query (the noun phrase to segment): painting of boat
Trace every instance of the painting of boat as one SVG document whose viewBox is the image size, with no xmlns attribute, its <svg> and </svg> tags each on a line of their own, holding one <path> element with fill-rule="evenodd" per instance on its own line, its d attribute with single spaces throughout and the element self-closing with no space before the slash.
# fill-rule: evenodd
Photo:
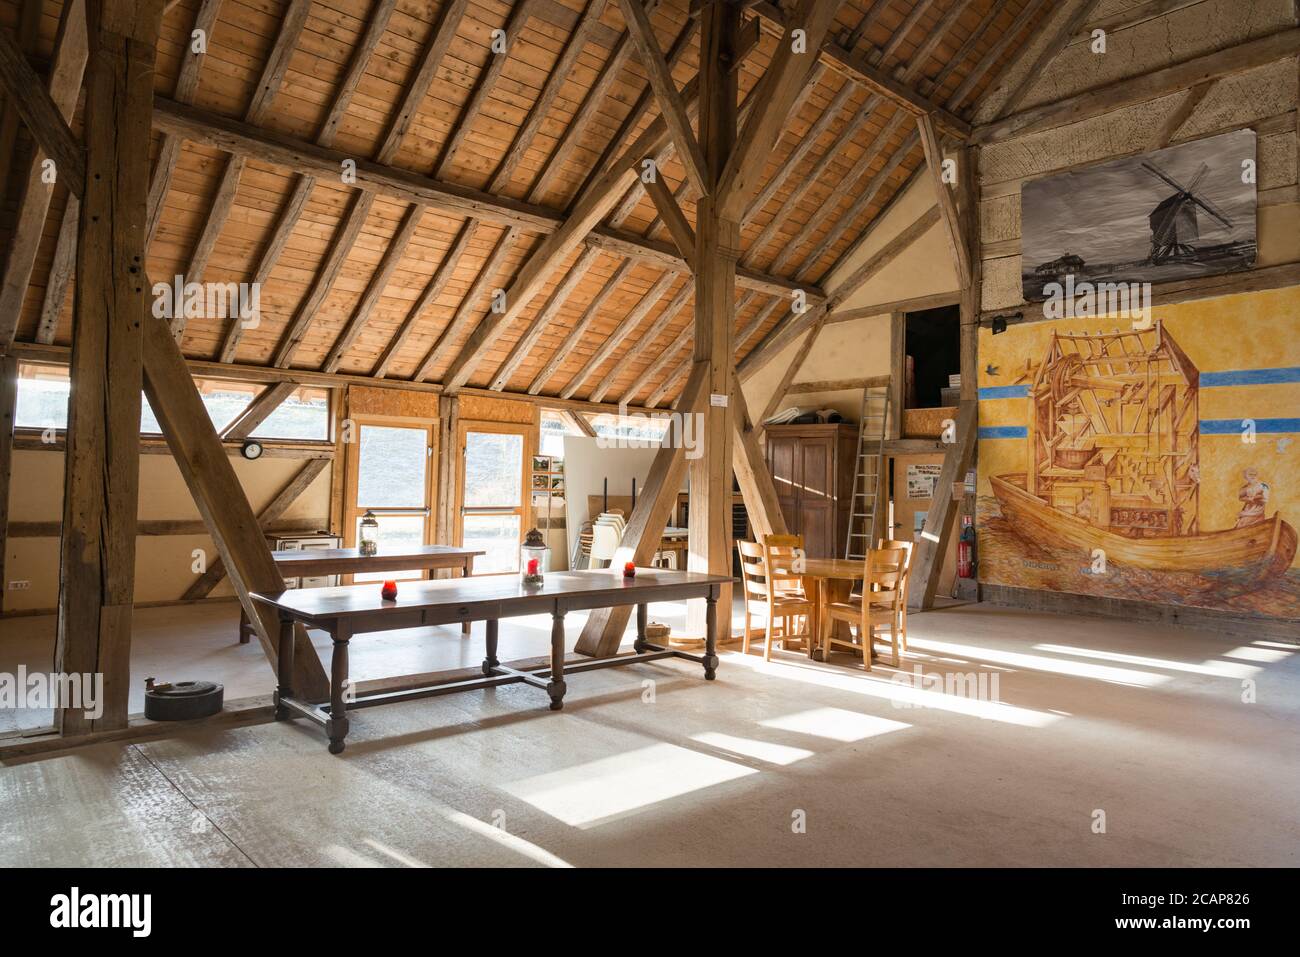
<svg viewBox="0 0 1300 957">
<path fill-rule="evenodd" d="M 1148 328 L 1089 333 L 1054 333 L 1042 362 L 1026 371 L 1028 386 L 1027 471 L 989 477 L 1002 514 L 1017 535 L 1050 552 L 1072 554 L 1087 562 L 1101 549 L 1106 561 L 1148 570 L 1208 573 L 1229 570 L 1248 581 L 1286 575 L 1297 549 L 1297 532 L 1278 513 L 1229 529 L 1203 530 L 1199 520 L 1199 372 L 1161 323 Z"/>
<path fill-rule="evenodd" d="M 1278 514 L 1254 525 L 1195 535 L 1160 537 L 1133 537 L 1094 526 L 1085 520 L 1053 510 L 1041 499 L 1027 493 L 1024 473 L 989 477 L 1003 515 L 1018 533 L 1056 552 L 1068 549 L 1087 561 L 1100 548 L 1108 561 L 1156 571 L 1214 572 L 1227 568 L 1243 571 L 1246 578 L 1261 579 L 1286 574 L 1297 549 L 1297 533 Z"/>
</svg>

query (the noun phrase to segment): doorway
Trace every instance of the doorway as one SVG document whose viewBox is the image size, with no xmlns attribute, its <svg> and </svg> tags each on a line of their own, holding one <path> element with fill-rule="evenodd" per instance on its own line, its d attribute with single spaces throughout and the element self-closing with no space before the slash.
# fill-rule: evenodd
<svg viewBox="0 0 1300 957">
<path fill-rule="evenodd" d="M 381 548 L 422 546 L 432 541 L 433 464 L 435 460 L 436 428 L 432 421 L 380 416 L 355 416 L 356 439 L 347 444 L 347 490 L 344 526 L 344 542 L 349 548 L 357 545 L 360 520 L 368 510 L 378 521 L 378 537 Z M 425 576 L 419 569 L 399 572 L 360 573 L 350 577 L 352 582 L 419 579 Z"/>
</svg>

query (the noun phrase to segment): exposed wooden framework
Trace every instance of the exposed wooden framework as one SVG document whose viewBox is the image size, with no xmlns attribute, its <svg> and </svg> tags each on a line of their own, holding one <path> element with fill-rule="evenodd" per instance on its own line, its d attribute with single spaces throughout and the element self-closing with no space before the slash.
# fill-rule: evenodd
<svg viewBox="0 0 1300 957">
<path fill-rule="evenodd" d="M 649 549 L 683 469 L 692 471 L 692 567 L 722 570 L 729 560 L 730 480 L 736 474 L 756 531 L 781 531 L 781 517 L 738 380 L 799 331 L 824 322 L 871 273 L 858 269 L 831 291 L 825 284 L 936 144 L 970 138 L 970 108 L 1013 44 L 1039 21 L 1043 0 L 914 0 L 893 32 L 878 30 L 867 2 L 703 4 L 692 17 L 686 0 L 524 0 L 489 10 L 444 0 L 424 11 L 389 0 L 343 0 L 350 15 L 329 19 L 308 0 L 263 7 L 204 0 L 161 10 L 161 0 L 129 5 L 167 24 L 148 50 L 135 50 L 136 92 L 111 108 L 135 141 L 114 180 L 130 227 L 104 226 L 95 185 L 82 179 L 82 138 L 89 168 L 103 176 L 112 148 L 101 91 L 88 87 L 84 137 L 71 132 L 80 84 L 75 13 L 85 0 L 69 0 L 52 56 L 38 62 L 0 30 L 0 72 L 19 116 L 58 167 L 63 207 L 32 185 L 32 155 L 0 296 L 0 350 L 6 360 L 71 361 L 75 382 L 111 381 L 110 409 L 80 387 L 67 444 L 70 476 L 113 475 L 69 491 L 70 510 L 105 500 L 112 580 L 88 591 L 105 626 L 87 625 L 120 681 L 130 580 L 126 555 L 137 528 L 125 505 L 133 473 L 102 466 L 145 449 L 130 421 L 141 381 L 220 554 L 201 586 L 227 572 L 239 597 L 279 581 L 261 535 L 275 508 L 255 516 L 240 492 L 228 456 L 299 384 L 342 386 L 361 381 L 440 394 L 443 434 L 454 434 L 460 398 L 494 391 L 562 411 L 588 432 L 587 414 L 653 406 L 686 387 L 675 407 L 702 416 L 704 457 L 664 458 L 628 548 Z M 150 268 L 162 264 L 192 282 L 249 282 L 267 290 L 258 324 L 231 313 L 155 322 L 144 308 Z M 221 438 L 210 427 L 189 377 L 196 373 L 268 385 Z M 488 19 L 505 32 L 505 48 L 469 64 L 464 52 Z M 115 261 L 132 261 L 131 281 L 96 262 L 87 229 L 114 237 Z M 311 695 L 324 678 L 303 644 L 294 687 Z M 137 72 L 147 52 L 165 74 L 151 103 Z M 97 440 L 75 421 L 114 421 L 122 442 Z M 264 44 L 228 48 L 231 33 L 250 18 Z M 589 625 L 583 648 L 608 648 L 613 621 Z M 93 322 L 89 297 L 108 288 L 119 298 Z M 254 615 L 259 638 L 273 663 L 277 632 Z M 323 468 L 323 457 L 310 459 L 282 496 Z M 218 70 L 187 39 L 202 29 Z M 93 519 L 63 522 L 65 560 L 75 549 L 68 533 Z M 37 249 L 45 232 L 56 236 L 51 257 Z M 0 162 L 12 162 L 0 120 Z M 126 0 L 95 0 L 90 7 L 115 9 Z M 645 159 L 655 162 L 655 180 L 641 179 Z M 792 44 L 793 29 L 805 31 L 806 51 Z M 68 324 L 68 286 L 78 290 Z M 339 176 L 355 162 L 355 183 Z"/>
</svg>

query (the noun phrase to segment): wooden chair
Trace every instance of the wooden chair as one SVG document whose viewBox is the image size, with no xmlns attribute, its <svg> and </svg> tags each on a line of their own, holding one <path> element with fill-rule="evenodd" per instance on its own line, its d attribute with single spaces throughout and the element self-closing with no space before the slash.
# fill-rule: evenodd
<svg viewBox="0 0 1300 957">
<path fill-rule="evenodd" d="M 903 598 L 902 584 L 907 562 L 906 550 L 902 548 L 883 548 L 869 551 L 864 563 L 863 594 L 846 602 L 825 602 L 821 614 L 821 644 L 828 654 L 837 645 L 861 651 L 865 670 L 870 671 L 876 628 L 888 627 L 893 652 L 892 663 L 895 667 L 899 665 L 899 644 L 900 614 Z M 857 627 L 857 642 L 834 637 L 834 621 L 844 621 Z"/>
<path fill-rule="evenodd" d="M 780 563 L 782 558 L 788 563 L 790 557 L 783 555 L 782 549 L 789 551 L 802 544 L 785 545 L 775 542 L 770 549 L 766 542 L 762 545 L 740 539 L 736 543 L 741 569 L 741 576 L 744 593 L 744 612 L 743 653 L 749 653 L 752 631 L 752 616 L 756 606 L 762 607 L 765 617 L 765 638 L 764 659 L 770 661 L 772 646 L 777 636 L 777 621 L 781 623 L 780 632 L 783 648 L 787 648 L 794 637 L 793 619 L 802 616 L 807 621 L 811 619 L 812 604 L 801 591 L 780 585 L 793 579 L 802 582 L 798 575 L 769 575 L 770 562 L 769 553 Z M 796 540 L 798 536 L 782 536 Z"/>
<path fill-rule="evenodd" d="M 904 654 L 907 650 L 907 615 L 910 585 L 910 576 L 911 564 L 915 543 L 911 541 L 881 539 L 878 543 L 879 549 L 887 549 L 900 548 L 904 551 L 905 558 L 901 586 L 901 605 L 899 627 L 899 644 Z"/>
</svg>

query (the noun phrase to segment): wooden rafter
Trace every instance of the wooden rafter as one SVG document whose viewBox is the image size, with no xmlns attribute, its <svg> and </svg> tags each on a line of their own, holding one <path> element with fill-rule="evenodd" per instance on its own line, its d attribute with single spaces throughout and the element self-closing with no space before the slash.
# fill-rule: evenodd
<svg viewBox="0 0 1300 957">
<path fill-rule="evenodd" d="M 254 431 L 296 390 L 297 384 L 290 382 L 279 382 L 269 386 L 256 396 L 238 416 L 221 431 L 222 441 L 241 440 L 245 439 Z"/>
<path fill-rule="evenodd" d="M 1018 107 L 1033 84 L 1040 79 L 1049 62 L 1063 51 L 1071 38 L 1086 21 L 1098 4 L 1099 0 L 1076 0 L 1075 9 L 1064 16 L 1056 30 L 1043 45 L 1037 56 L 1026 70 L 1020 80 L 1007 96 L 998 109 L 998 116 L 1010 114 Z M 1006 72 L 1011 72 L 1016 66 L 1009 65 Z M 1029 50 L 1027 45 L 1022 52 Z"/>
<path fill-rule="evenodd" d="M 816 51 L 821 45 L 840 5 L 822 0 L 803 0 L 798 8 L 788 18 L 788 26 L 754 94 L 755 106 L 739 135 L 718 181 L 718 191 L 722 198 L 722 210 L 725 215 L 739 219 L 747 205 L 757 193 L 768 157 L 786 123 L 791 110 L 812 73 L 817 60 Z M 806 52 L 797 52 L 790 33 L 796 29 L 803 31 Z"/>
<path fill-rule="evenodd" d="M 918 131 L 933 185 L 946 228 L 946 233 L 952 250 L 960 288 L 966 288 L 970 281 L 971 269 L 969 254 L 963 236 L 953 192 L 956 182 L 954 178 L 950 184 L 945 178 L 943 167 L 944 157 L 932 122 L 928 116 L 917 117 Z"/>
<path fill-rule="evenodd" d="M 660 277 L 641 300 L 619 323 L 614 330 L 605 336 L 584 365 L 560 392 L 562 398 L 571 398 L 588 378 L 622 343 L 636 328 L 648 312 L 671 287 L 678 277 L 678 273 L 669 271 Z"/>
<path fill-rule="evenodd" d="M 553 352 L 545 365 L 536 375 L 528 390 L 530 394 L 537 395 L 576 345 L 582 340 L 588 328 L 598 315 L 600 308 L 632 269 L 634 264 L 629 260 L 624 260 L 595 295 L 560 347 Z"/>
<path fill-rule="evenodd" d="M 663 118 L 687 175 L 700 193 L 709 192 L 703 155 L 691 126 L 684 100 L 677 89 L 646 12 L 638 0 L 619 0 L 630 33 L 637 47 L 640 59 L 646 70 Z"/>
<path fill-rule="evenodd" d="M 13 342 L 35 261 L 54 187 L 44 181 L 44 153 L 38 147 L 30 158 L 19 203 L 17 218 L 10 241 L 10 250 L 0 282 L 0 352 Z M 85 0 L 74 0 L 65 5 L 56 40 L 54 58 L 46 88 L 55 107 L 65 123 L 70 121 L 75 110 L 88 55 Z M 72 200 L 74 211 L 78 205 Z"/>
</svg>

